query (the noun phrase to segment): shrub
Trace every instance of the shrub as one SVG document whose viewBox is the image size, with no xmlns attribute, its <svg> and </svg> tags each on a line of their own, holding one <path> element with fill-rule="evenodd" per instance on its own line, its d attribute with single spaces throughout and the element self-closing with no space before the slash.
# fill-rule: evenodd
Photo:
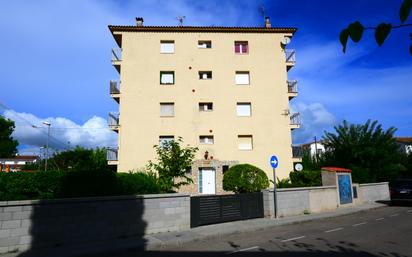
<svg viewBox="0 0 412 257">
<path fill-rule="evenodd" d="M 232 191 L 236 193 L 246 193 L 257 192 L 269 186 L 268 178 L 264 171 L 252 165 L 248 164 L 238 164 L 240 165 L 235 165 L 230 168 L 224 175 L 223 180 L 223 189 L 227 191 Z"/>
<path fill-rule="evenodd" d="M 22 200 L 31 199 L 49 199 L 56 198 L 61 192 L 62 180 L 64 176 L 64 172 L 52 171 L 47 172 L 19 172 L 15 173 L 9 172 L 10 173 L 0 172 L 0 201 Z"/>
<path fill-rule="evenodd" d="M 160 191 L 159 185 L 157 179 L 155 175 L 141 172 L 136 173 L 117 173 L 117 179 L 118 193 L 123 195 L 128 194 L 150 194 L 159 193 Z"/>
<path fill-rule="evenodd" d="M 291 181 L 292 187 L 303 187 L 320 186 L 322 185 L 321 172 L 322 171 L 315 171 L 306 170 L 302 171 L 296 171 L 290 172 L 289 176 Z"/>
</svg>

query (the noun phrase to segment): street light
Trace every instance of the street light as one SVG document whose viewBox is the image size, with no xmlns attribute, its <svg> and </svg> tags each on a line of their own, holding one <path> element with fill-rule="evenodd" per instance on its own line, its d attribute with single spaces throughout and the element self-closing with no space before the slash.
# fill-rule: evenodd
<svg viewBox="0 0 412 257">
<path fill-rule="evenodd" d="M 50 123 L 46 121 L 42 123 L 47 126 L 48 126 L 48 133 L 46 145 L 46 154 L 45 167 L 45 171 L 47 171 L 48 166 L 49 150 L 49 145 L 50 129 L 51 123 Z"/>
</svg>

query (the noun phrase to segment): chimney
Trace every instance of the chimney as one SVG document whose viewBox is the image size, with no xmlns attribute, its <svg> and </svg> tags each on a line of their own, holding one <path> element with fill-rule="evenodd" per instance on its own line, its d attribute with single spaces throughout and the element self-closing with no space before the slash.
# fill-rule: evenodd
<svg viewBox="0 0 412 257">
<path fill-rule="evenodd" d="M 271 28 L 270 17 L 265 17 L 265 28 Z"/>
<path fill-rule="evenodd" d="M 137 17 L 136 20 L 136 26 L 140 27 L 143 26 L 144 19 L 141 17 Z"/>
</svg>

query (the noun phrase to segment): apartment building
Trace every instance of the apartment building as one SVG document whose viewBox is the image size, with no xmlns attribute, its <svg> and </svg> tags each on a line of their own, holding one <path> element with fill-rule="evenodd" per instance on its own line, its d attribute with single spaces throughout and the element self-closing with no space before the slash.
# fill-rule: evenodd
<svg viewBox="0 0 412 257">
<path fill-rule="evenodd" d="M 272 27 L 268 17 L 262 27 L 221 27 L 207 26 L 203 27 L 183 26 L 145 26 L 142 18 L 136 18 L 136 26 L 109 25 L 109 28 L 119 48 L 112 49 L 112 64 L 119 73 L 119 80 L 110 81 L 110 96 L 119 103 L 119 112 L 109 114 L 109 127 L 119 134 L 117 149 L 108 149 L 108 164 L 117 165 L 117 172 L 125 172 L 141 168 L 156 157 L 153 145 L 182 136 L 184 143 L 199 148 L 195 161 L 188 170 L 195 183 L 180 190 L 193 194 L 209 194 L 222 193 L 222 174 L 232 165 L 239 163 L 250 163 L 263 169 L 271 180 L 273 176 L 269 163 L 270 156 L 274 154 L 280 159 L 276 175 L 280 178 L 287 177 L 293 166 L 291 131 L 300 127 L 299 114 L 292 114 L 289 110 L 289 101 L 297 95 L 297 81 L 288 80 L 288 72 L 295 64 L 295 51 L 286 48 L 297 28 L 286 28 Z"/>
</svg>

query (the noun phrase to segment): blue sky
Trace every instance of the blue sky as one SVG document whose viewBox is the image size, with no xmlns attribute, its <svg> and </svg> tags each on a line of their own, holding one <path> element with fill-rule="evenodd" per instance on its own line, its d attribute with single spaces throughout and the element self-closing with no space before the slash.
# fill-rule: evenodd
<svg viewBox="0 0 412 257">
<path fill-rule="evenodd" d="M 116 45 L 106 25 L 110 24 L 133 25 L 135 17 L 142 16 L 145 20 L 145 25 L 177 25 L 176 16 L 186 15 L 185 25 L 210 26 L 263 26 L 263 20 L 258 10 L 263 3 L 267 17 L 271 17 L 272 26 L 296 26 L 298 30 L 289 47 L 297 50 L 297 64 L 289 73 L 289 79 L 297 79 L 299 83 L 299 96 L 291 102 L 291 108 L 302 113 L 302 128 L 293 132 L 294 143 L 308 142 L 315 136 L 321 137 L 324 130 L 329 130 L 344 119 L 356 123 L 363 123 L 368 119 L 376 119 L 386 127 L 394 126 L 398 128 L 397 136 L 412 136 L 412 58 L 408 52 L 411 27 L 393 31 L 383 46 L 379 48 L 373 40 L 373 31 L 366 31 L 361 42 L 357 44 L 349 43 L 347 53 L 343 55 L 338 38 L 339 32 L 351 22 L 359 20 L 366 26 L 374 26 L 383 21 L 399 24 L 398 12 L 401 0 L 372 1 L 363 0 L 341 1 L 323 1 L 319 0 L 305 1 L 292 0 L 276 1 L 248 1 L 244 0 L 222 1 L 100 1 L 70 0 L 64 1 L 1 1 L 0 6 L 0 44 L 3 60 L 0 64 L 1 86 L 0 103 L 8 107 L 0 107 L 0 113 L 16 121 L 15 137 L 20 141 L 22 153 L 36 152 L 45 143 L 46 129 L 42 122 L 48 119 L 52 124 L 52 148 L 63 148 L 79 144 L 87 147 L 116 145 L 116 134 L 106 129 L 106 119 L 108 111 L 116 111 L 118 106 L 108 95 L 109 80 L 119 78 L 110 61 L 110 49 Z"/>
</svg>

